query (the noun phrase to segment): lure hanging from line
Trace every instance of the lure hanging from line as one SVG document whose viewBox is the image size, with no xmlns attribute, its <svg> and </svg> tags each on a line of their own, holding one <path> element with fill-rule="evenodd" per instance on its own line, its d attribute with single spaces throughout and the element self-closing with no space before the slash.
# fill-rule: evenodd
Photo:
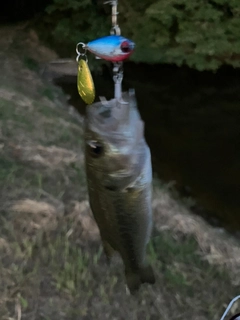
<svg viewBox="0 0 240 320">
<path fill-rule="evenodd" d="M 78 69 L 77 84 L 78 92 L 81 97 L 86 104 L 90 104 L 94 102 L 95 96 L 95 89 L 93 79 L 87 63 L 84 59 L 80 59 L 78 62 Z"/>
<path fill-rule="evenodd" d="M 115 98 L 121 98 L 121 85 L 123 74 L 122 69 L 122 65 L 123 61 L 129 57 L 133 52 L 135 45 L 132 41 L 120 35 L 120 29 L 117 24 L 117 0 L 111 0 L 105 3 L 111 3 L 112 7 L 112 25 L 113 25 L 110 36 L 107 36 L 96 39 L 86 44 L 80 42 L 77 44 L 76 51 L 78 55 L 77 57 L 78 67 L 78 79 L 77 81 L 78 91 L 81 97 L 87 104 L 91 104 L 95 98 L 95 90 L 94 85 L 91 74 L 86 61 L 79 58 L 82 56 L 86 58 L 87 51 L 93 53 L 97 58 L 101 58 L 105 60 L 110 61 L 114 64 L 113 72 L 114 74 L 113 78 L 115 83 Z M 79 50 L 80 44 L 83 51 L 82 54 Z"/>
<path fill-rule="evenodd" d="M 86 104 L 92 104 L 95 98 L 95 90 L 93 81 L 92 76 L 87 63 L 84 59 L 80 59 L 81 55 L 86 58 L 86 54 L 87 50 L 95 55 L 100 58 L 113 62 L 121 62 L 129 57 L 133 52 L 135 44 L 130 40 L 126 38 L 119 35 L 110 35 L 91 41 L 86 44 L 79 42 L 76 47 L 78 67 L 78 74 L 77 85 L 79 94 Z M 79 47 L 81 45 L 84 52 L 80 54 Z"/>
<path fill-rule="evenodd" d="M 84 46 L 83 45 L 83 49 L 85 49 L 96 55 L 97 57 L 113 62 L 119 62 L 124 60 L 128 58 L 133 52 L 135 45 L 132 41 L 126 38 L 119 35 L 109 35 L 111 36 L 107 36 L 91 41 Z"/>
</svg>

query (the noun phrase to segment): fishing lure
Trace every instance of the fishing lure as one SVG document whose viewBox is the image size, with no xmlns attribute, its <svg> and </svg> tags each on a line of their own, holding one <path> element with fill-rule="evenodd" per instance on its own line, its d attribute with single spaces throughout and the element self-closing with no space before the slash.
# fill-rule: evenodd
<svg viewBox="0 0 240 320">
<path fill-rule="evenodd" d="M 97 57 L 113 62 L 119 62 L 124 60 L 128 58 L 133 52 L 135 45 L 132 41 L 126 38 L 119 35 L 109 35 L 111 36 L 107 36 L 91 41 L 84 46 L 82 47 L 85 49 L 96 55 Z"/>
<path fill-rule="evenodd" d="M 87 62 L 83 59 L 78 60 L 78 59 L 80 55 L 79 54 L 77 59 L 78 63 L 78 69 L 77 84 L 78 92 L 81 97 L 86 104 L 92 104 L 95 98 L 95 89 L 94 84 L 91 73 L 88 66 Z"/>
<path fill-rule="evenodd" d="M 94 101 L 95 97 L 95 92 L 94 85 L 91 74 L 86 61 L 81 59 L 79 62 L 79 58 L 82 56 L 86 56 L 86 52 L 88 51 L 96 55 L 96 58 L 101 58 L 105 60 L 111 61 L 114 65 L 113 72 L 114 74 L 113 79 L 115 83 L 115 98 L 121 99 L 121 84 L 123 76 L 122 68 L 122 64 L 124 60 L 128 58 L 133 52 L 135 45 L 135 43 L 128 39 L 120 35 L 121 33 L 119 26 L 117 24 L 117 0 L 111 0 L 106 2 L 112 4 L 112 24 L 111 35 L 99 38 L 90 42 L 86 44 L 79 42 L 76 47 L 78 67 L 78 79 L 77 81 L 78 91 L 83 100 L 88 104 L 90 104 Z M 83 52 L 81 54 L 78 48 L 81 44 Z"/>
</svg>

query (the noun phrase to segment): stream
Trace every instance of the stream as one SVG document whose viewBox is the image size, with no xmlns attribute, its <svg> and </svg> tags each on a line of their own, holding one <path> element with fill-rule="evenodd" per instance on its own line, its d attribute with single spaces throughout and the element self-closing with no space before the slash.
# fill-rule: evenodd
<svg viewBox="0 0 240 320">
<path fill-rule="evenodd" d="M 152 66 L 127 62 L 124 66 L 123 90 L 130 88 L 135 88 L 139 109 L 145 124 L 145 135 L 152 152 L 153 171 L 164 182 L 175 181 L 175 186 L 181 197 L 191 197 L 197 202 L 192 208 L 193 212 L 202 216 L 212 225 L 225 228 L 240 234 L 240 104 L 240 70 L 225 67 L 215 73 L 207 72 L 199 72 L 182 67 L 166 66 Z M 79 96 L 76 87 L 76 77 L 64 76 L 55 81 L 70 97 L 69 102 L 84 116 L 86 106 Z M 114 90 L 112 77 L 106 66 L 102 73 L 93 75 L 96 89 L 96 96 L 104 96 L 108 99 L 112 99 Z"/>
</svg>

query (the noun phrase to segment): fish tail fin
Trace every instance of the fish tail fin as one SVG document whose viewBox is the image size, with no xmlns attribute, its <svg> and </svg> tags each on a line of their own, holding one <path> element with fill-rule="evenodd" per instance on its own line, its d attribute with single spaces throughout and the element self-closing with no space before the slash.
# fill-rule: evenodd
<svg viewBox="0 0 240 320">
<path fill-rule="evenodd" d="M 142 282 L 141 283 L 141 278 L 139 274 L 137 273 L 129 272 L 127 272 L 125 273 L 127 286 L 131 294 L 133 294 L 137 291 L 138 291 L 140 287 Z"/>
<path fill-rule="evenodd" d="M 131 294 L 134 294 L 140 288 L 141 284 L 145 283 L 154 284 L 155 282 L 155 278 L 153 270 L 151 266 L 150 265 L 142 267 L 138 272 L 130 272 L 130 271 L 125 273 L 127 285 Z"/>
<path fill-rule="evenodd" d="M 141 283 L 145 283 L 154 284 L 156 280 L 155 281 L 155 277 L 152 267 L 149 265 L 145 266 L 140 269 L 140 275 Z"/>
</svg>

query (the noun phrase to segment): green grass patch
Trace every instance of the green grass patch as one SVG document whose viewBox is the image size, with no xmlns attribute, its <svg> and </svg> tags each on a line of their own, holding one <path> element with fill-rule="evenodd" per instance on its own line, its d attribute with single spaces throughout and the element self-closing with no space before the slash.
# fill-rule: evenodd
<svg viewBox="0 0 240 320">
<path fill-rule="evenodd" d="M 26 132 L 32 132 L 34 129 L 34 123 L 31 114 L 29 113 L 24 112 L 24 107 L 20 106 L 17 105 L 17 101 L 11 101 L 0 98 L 0 120 L 2 124 L 2 128 L 3 134 L 4 134 L 8 137 L 12 137 L 16 135 L 15 131 L 19 129 L 23 129 L 23 127 Z"/>
<path fill-rule="evenodd" d="M 14 184 L 16 178 L 22 177 L 21 176 L 22 171 L 23 173 L 24 168 L 25 167 L 16 162 L 11 159 L 9 159 L 5 157 L 0 157 L 0 183 L 4 184 L 5 183 L 10 184 Z"/>
<path fill-rule="evenodd" d="M 56 117 L 58 115 L 60 116 L 59 110 L 57 109 L 58 108 L 54 109 L 44 104 L 36 103 L 35 103 L 36 108 L 40 116 L 44 116 L 52 118 Z"/>
<path fill-rule="evenodd" d="M 0 98 L 0 118 L 3 122 L 9 120 L 10 120 L 25 124 L 28 126 L 30 126 L 31 122 L 28 116 L 23 111 L 23 107 L 17 105 L 17 101 L 11 101 L 3 99 Z"/>
<path fill-rule="evenodd" d="M 190 300 L 199 299 L 206 310 L 206 314 L 211 315 L 215 320 L 216 316 L 216 309 L 218 305 L 221 306 L 221 301 L 228 300 L 228 294 L 232 291 L 232 295 L 236 294 L 238 289 L 232 286 L 231 280 L 227 271 L 223 267 L 210 264 L 206 261 L 200 251 L 199 245 L 193 236 L 178 234 L 174 234 L 171 232 L 163 232 L 153 238 L 148 247 L 148 256 L 150 261 L 153 265 L 157 274 L 159 274 L 163 282 L 163 285 L 168 292 L 168 294 L 177 292 L 181 298 Z M 221 297 L 216 297 L 214 292 L 221 292 Z M 227 287 L 230 292 L 225 292 Z M 180 307 L 184 310 L 185 306 Z"/>
<path fill-rule="evenodd" d="M 55 92 L 56 88 L 55 90 L 50 86 L 48 87 L 44 87 L 39 90 L 39 94 L 44 97 L 47 97 L 50 101 L 54 101 L 55 97 Z"/>
<path fill-rule="evenodd" d="M 41 301 L 45 301 L 42 318 L 54 319 L 55 314 L 62 319 L 78 319 L 87 316 L 91 318 L 98 315 L 101 320 L 106 311 L 112 317 L 120 312 L 132 319 L 168 319 L 168 311 L 176 316 L 183 313 L 183 319 L 197 314 L 208 319 L 219 319 L 223 304 L 228 302 L 240 289 L 232 286 L 230 279 L 225 272 L 219 272 L 219 268 L 210 265 L 197 254 L 198 245 L 191 237 L 187 239 L 174 240 L 171 234 L 164 233 L 153 239 L 149 249 L 149 254 L 158 282 L 153 286 L 144 285 L 138 294 L 134 297 L 126 295 L 125 290 L 122 264 L 113 264 L 107 266 L 100 243 L 81 244 L 78 228 L 71 219 L 65 217 L 59 219 L 56 228 L 51 231 L 39 230 L 35 236 L 21 235 L 19 230 L 11 228 L 11 222 L 7 222 L 7 232 L 12 253 L 11 264 L 4 258 L 1 266 L 7 268 L 17 292 L 14 297 L 18 298 L 21 304 L 23 315 L 31 311 L 34 300 L 40 295 Z M 155 301 L 160 293 L 164 298 L 164 302 Z M 60 317 L 64 311 L 65 317 Z"/>
<path fill-rule="evenodd" d="M 23 61 L 23 63 L 24 67 L 25 67 L 32 71 L 37 71 L 35 72 L 39 71 L 39 63 L 34 59 L 28 56 L 24 56 Z"/>
<path fill-rule="evenodd" d="M 92 255 L 90 253 L 87 249 L 81 247 L 69 239 L 67 232 L 65 233 L 59 233 L 54 235 L 51 239 L 51 241 L 41 245 L 40 250 L 37 255 L 43 265 L 47 266 L 48 270 L 51 271 L 53 283 L 56 289 L 67 293 L 72 296 L 79 296 L 83 289 L 87 293 L 91 286 L 92 276 L 90 271 L 89 273 L 89 268 L 92 264 L 97 265 L 102 252 L 100 249 Z"/>
</svg>

